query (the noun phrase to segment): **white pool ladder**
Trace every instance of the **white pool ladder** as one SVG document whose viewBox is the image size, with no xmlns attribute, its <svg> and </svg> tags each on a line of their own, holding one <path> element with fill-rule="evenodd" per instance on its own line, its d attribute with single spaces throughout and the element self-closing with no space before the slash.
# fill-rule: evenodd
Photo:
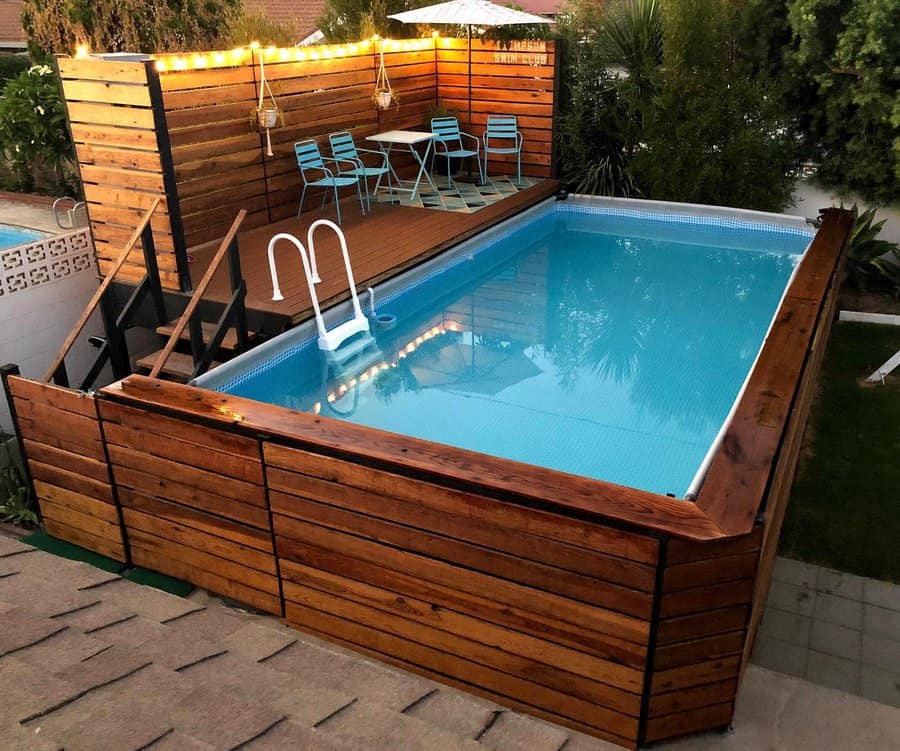
<svg viewBox="0 0 900 751">
<path fill-rule="evenodd" d="M 308 286 L 316 320 L 319 348 L 326 351 L 335 351 L 348 339 L 356 334 L 369 331 L 369 323 L 362 311 L 357 294 L 345 237 L 339 226 L 327 219 L 321 219 L 314 222 L 309 228 L 307 235 L 307 242 L 309 253 L 299 239 L 288 233 L 277 233 L 270 241 L 268 247 L 268 257 L 273 286 L 273 301 L 280 301 L 284 299 L 279 286 L 274 257 L 275 245 L 281 240 L 286 240 L 294 244 L 299 251 Z M 340 243 L 352 301 L 353 315 L 351 319 L 328 330 L 321 312 L 315 287 L 321 280 L 318 273 L 314 242 L 314 232 L 320 226 L 327 226 L 337 234 Z"/>
</svg>

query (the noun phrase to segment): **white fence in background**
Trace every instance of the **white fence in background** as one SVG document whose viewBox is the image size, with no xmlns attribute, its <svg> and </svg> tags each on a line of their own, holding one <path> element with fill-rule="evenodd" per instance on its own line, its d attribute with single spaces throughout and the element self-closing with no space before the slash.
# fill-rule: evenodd
<svg viewBox="0 0 900 751">
<path fill-rule="evenodd" d="M 0 249 L 0 297 L 5 297 L 94 268 L 93 255 L 93 247 L 89 228 L 85 228 L 38 240 L 24 244 Z"/>
<path fill-rule="evenodd" d="M 17 246 L 0 249 L 0 364 L 13 363 L 19 365 L 23 375 L 32 378 L 40 378 L 98 285 L 91 235 L 85 228 Z M 84 374 L 92 361 L 96 351 L 85 341 L 87 334 L 102 334 L 102 323 L 96 313 L 89 322 L 84 336 L 79 338 L 66 360 L 70 374 Z M 6 400 L 0 391 L 0 427 L 7 431 L 12 428 Z"/>
</svg>

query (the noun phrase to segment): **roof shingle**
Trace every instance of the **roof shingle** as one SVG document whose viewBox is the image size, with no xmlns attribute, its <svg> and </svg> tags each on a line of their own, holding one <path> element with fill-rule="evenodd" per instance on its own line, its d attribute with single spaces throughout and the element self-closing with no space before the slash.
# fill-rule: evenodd
<svg viewBox="0 0 900 751">
<path fill-rule="evenodd" d="M 22 0 L 0 0 L 0 45 L 11 42 L 18 43 L 24 42 L 26 38 L 21 22 L 22 4 Z"/>
<path fill-rule="evenodd" d="M 264 10 L 272 20 L 283 22 L 290 22 L 295 24 L 299 39 L 306 37 L 318 28 L 317 20 L 322 15 L 325 5 L 325 0 L 248 0 L 246 4 L 250 10 Z"/>
</svg>

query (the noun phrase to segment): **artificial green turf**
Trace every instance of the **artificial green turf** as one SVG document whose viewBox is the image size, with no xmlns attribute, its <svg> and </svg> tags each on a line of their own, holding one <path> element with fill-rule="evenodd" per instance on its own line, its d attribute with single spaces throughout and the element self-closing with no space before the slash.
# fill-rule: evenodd
<svg viewBox="0 0 900 751">
<path fill-rule="evenodd" d="M 133 569 L 122 576 L 133 582 L 155 588 L 182 597 L 188 595 L 195 588 L 192 584 L 160 573 L 139 567 Z"/>
<path fill-rule="evenodd" d="M 138 567 L 125 571 L 125 564 L 39 531 L 21 538 L 23 542 L 46 552 L 69 559 L 85 562 L 99 569 L 113 573 L 120 574 L 125 578 L 136 583 L 153 587 L 178 596 L 184 597 L 194 589 L 193 585 L 178 579 L 156 572 Z"/>
<path fill-rule="evenodd" d="M 895 371 L 883 385 L 863 384 L 865 378 L 900 349 L 900 327 L 850 323 L 838 323 L 834 327 L 822 370 L 819 394 L 814 404 L 780 540 L 779 552 L 786 556 L 869 577 L 900 582 L 900 371 Z"/>
<path fill-rule="evenodd" d="M 72 560 L 82 561 L 102 570 L 114 573 L 121 573 L 126 566 L 120 562 L 39 531 L 22 538 L 22 542 L 49 553 Z"/>
</svg>

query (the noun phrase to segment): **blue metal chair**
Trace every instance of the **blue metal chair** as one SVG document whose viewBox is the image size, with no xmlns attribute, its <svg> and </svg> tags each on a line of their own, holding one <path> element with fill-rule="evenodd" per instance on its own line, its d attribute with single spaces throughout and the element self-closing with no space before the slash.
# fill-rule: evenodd
<svg viewBox="0 0 900 751">
<path fill-rule="evenodd" d="M 517 172 L 517 184 L 521 184 L 521 151 L 524 139 L 517 127 L 517 117 L 513 115 L 488 115 L 486 130 L 482 135 L 484 150 L 484 174 L 487 175 L 489 154 L 516 154 Z M 491 145 L 492 139 L 495 143 L 499 141 L 502 145 Z"/>
<path fill-rule="evenodd" d="M 371 212 L 371 201 L 368 182 L 370 176 L 378 178 L 372 191 L 373 195 L 378 190 L 383 176 L 387 175 L 388 190 L 391 188 L 391 171 L 387 155 L 380 151 L 362 148 L 358 148 L 355 144 L 352 134 L 346 131 L 329 134 L 329 141 L 333 157 L 343 162 L 352 162 L 355 166 L 349 169 L 339 168 L 339 175 L 353 175 L 362 179 L 365 187 L 367 206 Z M 362 154 L 369 154 L 374 155 L 381 161 L 381 165 L 369 166 L 362 161 Z"/>
<path fill-rule="evenodd" d="M 355 184 L 363 215 L 367 212 L 360 187 L 359 177 L 355 175 L 340 175 L 340 163 L 348 163 L 351 168 L 355 168 L 356 164 L 347 160 L 323 157 L 320 152 L 317 142 L 314 138 L 294 143 L 295 153 L 303 181 L 300 205 L 298 209 L 297 218 L 302 212 L 306 193 L 309 187 L 322 187 L 326 189 L 323 195 L 322 209 L 324 207 L 329 194 L 328 187 L 333 193 L 336 207 L 338 224 L 341 224 L 341 219 L 338 188 Z M 321 173 L 321 177 L 312 179 L 306 174 L 310 171 Z M 326 162 L 332 163 L 335 169 L 326 166 Z"/>
<path fill-rule="evenodd" d="M 458 158 L 475 157 L 481 182 L 485 182 L 480 157 L 480 142 L 476 136 L 461 131 L 456 117 L 441 117 L 431 119 L 431 130 L 435 135 L 432 156 L 432 169 L 435 154 L 440 153 L 447 158 L 448 182 L 448 187 L 452 187 L 451 170 L 450 162 L 452 158 Z M 474 149 L 465 148 L 465 139 L 470 139 L 474 144 Z M 438 152 L 439 145 L 443 150 Z"/>
</svg>

